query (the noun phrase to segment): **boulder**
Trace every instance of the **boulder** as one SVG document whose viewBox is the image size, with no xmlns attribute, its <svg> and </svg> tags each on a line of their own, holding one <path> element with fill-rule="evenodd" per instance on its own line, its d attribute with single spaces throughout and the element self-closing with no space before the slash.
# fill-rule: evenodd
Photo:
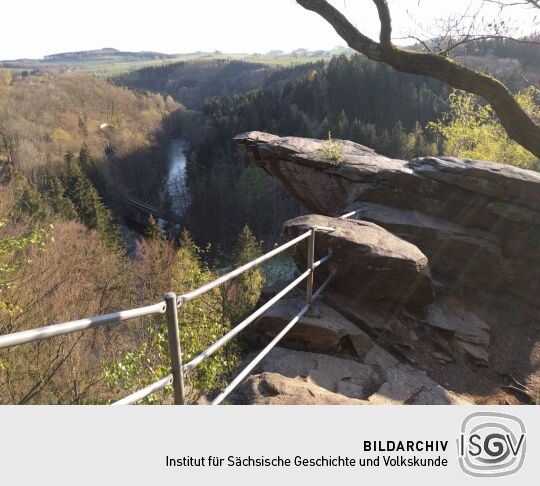
<svg viewBox="0 0 540 486">
<path fill-rule="evenodd" d="M 277 179 L 289 193 L 311 211 L 329 215 L 338 215 L 366 189 L 374 183 L 374 179 L 386 171 L 390 174 L 403 169 L 404 163 L 379 155 L 367 147 L 348 141 L 340 141 L 344 159 L 340 164 L 323 159 L 320 154 L 325 145 L 326 141 L 294 137 L 281 137 L 261 132 L 250 132 L 236 136 L 234 140 L 251 158 L 255 164 Z"/>
<path fill-rule="evenodd" d="M 372 222 L 382 227 L 418 247 L 429 258 L 429 265 L 432 272 L 452 279 L 461 285 L 476 287 L 480 286 L 489 289 L 496 288 L 501 285 L 502 277 L 500 270 L 506 262 L 501 253 L 499 238 L 485 231 L 472 229 L 417 211 L 392 208 L 374 203 L 356 203 L 348 207 L 346 211 L 358 211 L 354 218 Z"/>
<path fill-rule="evenodd" d="M 370 404 L 367 401 L 348 397 L 339 393 L 334 393 L 313 383 L 307 378 L 301 377 L 289 378 L 276 373 L 264 372 L 260 374 L 249 376 L 246 380 L 231 397 L 229 402 L 233 404 L 268 405 L 359 405 Z"/>
<path fill-rule="evenodd" d="M 321 354 L 290 350 L 276 347 L 261 362 L 257 367 L 254 374 L 247 378 L 231 396 L 229 402 L 239 404 L 346 404 L 350 405 L 385 404 L 462 404 L 471 402 L 445 389 L 429 378 L 426 373 L 403 365 L 380 347 L 374 344 L 366 356 L 365 364 Z M 248 356 L 247 363 L 253 358 Z"/>
<path fill-rule="evenodd" d="M 368 398 L 369 404 L 381 404 L 385 405 L 408 404 L 424 405 L 439 404 L 470 404 L 470 401 L 446 389 L 427 376 L 426 372 L 403 364 L 379 346 L 374 345 L 363 361 L 375 370 L 384 381 L 380 388 Z"/>
<path fill-rule="evenodd" d="M 474 194 L 481 194 L 504 201 L 508 201 L 515 205 L 540 211 L 540 201 L 538 197 L 540 185 L 540 173 L 494 162 L 463 159 L 452 157 L 423 157 L 411 161 L 406 165 L 414 170 L 416 174 L 453 186 L 462 188 Z"/>
<path fill-rule="evenodd" d="M 457 352 L 461 354 L 479 366 L 488 366 L 489 362 L 489 356 L 487 351 L 484 346 L 473 343 L 459 339 L 455 338 L 453 341 L 453 345 Z"/>
<path fill-rule="evenodd" d="M 488 349 L 490 342 L 490 326 L 482 319 L 472 311 L 465 308 L 456 298 L 442 297 L 439 296 L 434 303 L 428 306 L 426 324 L 443 332 L 442 338 L 460 355 L 480 366 L 487 366 L 489 359 Z M 440 354 L 434 357 L 440 362 Z"/>
<path fill-rule="evenodd" d="M 348 359 L 344 359 L 323 354 L 298 351 L 276 347 L 268 354 L 254 371 L 255 373 L 266 372 L 276 373 L 289 378 L 305 377 L 312 383 L 334 393 L 339 393 L 350 398 L 366 399 L 382 382 L 377 374 L 370 366 Z M 248 357 L 247 362 L 251 361 Z"/>
<path fill-rule="evenodd" d="M 360 329 L 333 309 L 320 300 L 316 300 L 309 312 L 302 317 L 280 342 L 280 346 L 301 350 L 306 350 L 324 353 L 339 354 L 345 351 L 350 351 L 351 343 L 355 342 L 353 346 L 361 347 L 363 342 L 367 347 L 372 345 L 371 339 Z M 281 300 L 264 313 L 254 324 L 254 329 L 260 340 L 264 343 L 268 342 L 278 334 L 291 320 L 305 304 L 305 296 L 300 296 Z"/>
<path fill-rule="evenodd" d="M 418 405 L 472 405 L 472 402 L 466 398 L 448 390 L 428 377 L 427 373 L 405 365 L 401 365 L 392 369 L 387 373 L 387 380 L 376 393 L 369 397 L 369 404 L 395 404 Z"/>
<path fill-rule="evenodd" d="M 490 328 L 488 324 L 472 312 L 465 309 L 456 299 L 441 298 L 427 308 L 428 313 L 426 323 L 435 328 L 450 332 L 454 338 L 471 343 L 488 347 L 490 341 L 489 332 Z"/>
<path fill-rule="evenodd" d="M 432 302 L 433 298 L 428 261 L 426 257 L 417 247 L 370 222 L 347 220 L 316 215 L 310 215 L 296 218 L 285 223 L 283 232 L 285 239 L 292 239 L 314 226 L 331 227 L 333 231 L 318 231 L 315 240 L 315 252 L 317 258 L 322 258 L 332 251 L 332 258 L 329 263 L 318 268 L 315 273 L 321 278 L 331 270 L 336 272 L 328 290 L 358 301 L 382 301 L 388 303 L 399 303 L 421 308 Z M 307 245 L 298 245 L 296 257 L 300 268 L 305 267 Z"/>
</svg>

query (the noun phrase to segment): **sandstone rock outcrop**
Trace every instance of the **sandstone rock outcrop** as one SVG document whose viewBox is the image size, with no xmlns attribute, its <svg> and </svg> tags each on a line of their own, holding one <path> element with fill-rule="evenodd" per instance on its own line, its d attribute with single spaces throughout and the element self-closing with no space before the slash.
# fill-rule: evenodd
<svg viewBox="0 0 540 486">
<path fill-rule="evenodd" d="M 434 272 L 448 264 L 448 251 L 461 261 L 448 270 L 451 277 L 457 277 L 457 283 L 473 285 L 471 277 L 476 276 L 480 284 L 495 288 L 503 288 L 529 303 L 540 306 L 540 201 L 540 173 L 491 162 L 456 159 L 449 157 L 427 157 L 408 161 L 389 159 L 364 146 L 347 141 L 340 141 L 344 158 L 339 164 L 321 157 L 326 141 L 289 137 L 279 137 L 259 131 L 236 136 L 235 142 L 248 153 L 255 164 L 278 179 L 286 190 L 309 210 L 322 215 L 335 216 L 358 207 L 355 203 L 374 203 L 379 206 L 367 206 L 368 219 L 393 232 L 397 221 L 405 221 L 398 234 L 414 244 L 434 262 L 431 267 Z M 488 268 L 496 268 L 496 275 L 489 273 Z M 456 272 L 456 266 L 467 273 Z M 489 264 L 495 258 L 497 265 Z M 477 262 L 481 257 L 486 263 Z"/>
<path fill-rule="evenodd" d="M 230 399 L 231 403 L 252 404 L 448 404 L 469 404 L 469 401 L 445 389 L 429 378 L 426 373 L 401 364 L 373 342 L 371 348 L 366 355 L 364 363 L 349 359 L 338 358 L 323 354 L 298 351 L 277 347 L 263 360 L 248 380 L 243 383 Z"/>
<path fill-rule="evenodd" d="M 505 263 L 501 250 L 499 239 L 486 231 L 473 229 L 433 216 L 418 211 L 392 208 L 376 203 L 363 203 L 359 202 L 349 206 L 349 209 L 358 211 L 358 217 L 376 224 L 421 248 L 428 258 L 430 268 L 437 274 L 446 276 L 467 286 L 476 287 L 480 286 L 489 289 L 493 289 L 500 285 L 501 279 L 500 269 Z"/>
<path fill-rule="evenodd" d="M 285 189 L 313 214 L 296 218 L 284 224 L 284 239 L 290 239 L 315 225 L 332 228 L 336 231 L 318 231 L 315 239 L 317 259 L 332 251 L 332 260 L 315 271 L 319 283 L 331 270 L 336 274 L 322 297 L 344 319 L 366 332 L 362 340 L 347 330 L 315 330 L 316 323 L 304 323 L 284 346 L 339 355 L 351 353 L 350 358 L 371 368 L 378 377 L 378 389 L 346 398 L 373 403 L 460 403 L 462 399 L 448 389 L 483 403 L 525 403 L 535 394 L 540 395 L 540 173 L 494 163 L 443 157 L 429 157 L 406 161 L 387 158 L 366 147 L 347 141 L 337 141 L 343 156 L 339 162 L 323 158 L 325 141 L 252 132 L 236 136 L 235 140 L 257 166 L 278 179 Z M 264 315 L 260 322 L 267 338 L 273 334 L 289 313 L 279 307 L 272 317 Z M 299 271 L 306 268 L 306 245 L 299 245 L 295 256 Z M 285 376 L 296 384 L 311 373 L 306 369 Z M 277 373 L 270 361 L 259 372 Z M 323 386 L 328 392 L 341 394 L 335 384 Z M 340 219 L 341 213 L 356 212 L 349 221 Z"/>
<path fill-rule="evenodd" d="M 333 393 L 313 383 L 306 377 L 288 378 L 276 373 L 264 372 L 263 373 L 249 376 L 240 389 L 232 398 L 231 402 L 239 404 L 266 405 L 364 405 L 370 403 L 364 400 L 349 398 L 339 393 Z"/>
<path fill-rule="evenodd" d="M 232 398 L 233 403 L 270 404 L 468 404 L 469 400 L 449 391 L 428 377 L 425 372 L 403 364 L 396 358 L 379 346 L 363 331 L 335 310 L 317 300 L 313 305 L 311 315 L 300 320 L 297 325 L 259 365 L 255 371 Z M 303 297 L 288 298 L 269 310 L 259 318 L 255 329 L 264 343 L 276 335 L 296 314 L 304 306 Z M 299 349 L 323 350 L 327 354 L 299 351 Z"/>
<path fill-rule="evenodd" d="M 389 304 L 394 303 L 406 304 L 417 307 L 424 307 L 433 301 L 433 294 L 427 257 L 414 245 L 394 235 L 383 228 L 370 222 L 353 220 L 345 220 L 317 215 L 310 215 L 296 218 L 285 223 L 283 233 L 285 238 L 292 239 L 307 231 L 311 226 L 331 227 L 333 231 L 322 230 L 318 232 L 315 241 L 315 253 L 317 260 L 332 252 L 331 265 L 322 267 L 320 272 L 323 276 L 331 270 L 335 272 L 331 285 L 332 291 L 347 296 L 356 301 L 381 301 Z M 305 265 L 307 254 L 306 245 L 300 245 L 297 253 L 299 266 Z"/>
<path fill-rule="evenodd" d="M 339 355 L 345 352 L 353 346 L 361 346 L 363 341 L 367 340 L 371 341 L 368 336 L 355 325 L 332 308 L 319 300 L 314 303 L 312 308 L 308 314 L 301 317 L 299 321 L 283 339 L 281 345 L 295 349 Z M 305 303 L 304 295 L 296 297 L 285 298 L 277 303 L 264 313 L 257 321 L 254 327 L 257 338 L 261 343 L 266 344 L 295 316 Z"/>
</svg>

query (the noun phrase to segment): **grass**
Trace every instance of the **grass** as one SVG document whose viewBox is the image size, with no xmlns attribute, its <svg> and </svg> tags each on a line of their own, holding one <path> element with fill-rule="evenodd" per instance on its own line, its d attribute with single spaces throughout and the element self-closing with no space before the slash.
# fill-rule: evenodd
<svg viewBox="0 0 540 486">
<path fill-rule="evenodd" d="M 69 66 L 76 70 L 99 76 L 112 76 L 124 74 L 128 72 L 146 67 L 157 66 L 184 61 L 195 61 L 220 60 L 224 59 L 229 60 L 238 60 L 246 62 L 250 62 L 283 67 L 291 67 L 298 65 L 320 61 L 329 60 L 329 58 L 317 57 L 276 57 L 233 55 L 204 55 L 188 54 L 169 59 L 150 61 L 107 61 L 109 62 L 97 61 L 83 62 L 76 66 Z"/>
<path fill-rule="evenodd" d="M 20 70 L 38 68 L 66 68 L 74 72 L 79 72 L 104 77 L 115 76 L 146 67 L 157 66 L 178 62 L 198 60 L 202 61 L 222 59 L 258 63 L 283 67 L 288 67 L 321 61 L 328 61 L 331 57 L 316 57 L 272 56 L 240 54 L 209 54 L 194 53 L 179 55 L 168 59 L 144 60 L 136 60 L 118 57 L 104 58 L 93 60 L 67 61 L 16 61 L 10 62 L 14 70 Z"/>
</svg>

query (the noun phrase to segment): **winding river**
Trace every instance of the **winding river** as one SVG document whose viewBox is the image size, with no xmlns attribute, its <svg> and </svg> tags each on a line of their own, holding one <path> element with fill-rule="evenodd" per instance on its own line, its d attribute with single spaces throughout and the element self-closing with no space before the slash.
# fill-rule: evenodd
<svg viewBox="0 0 540 486">
<path fill-rule="evenodd" d="M 186 172 L 187 152 L 189 148 L 188 142 L 181 138 L 175 138 L 170 141 L 168 153 L 169 163 L 169 169 L 166 182 L 166 186 L 171 197 L 172 207 L 173 211 L 180 216 L 183 215 L 189 203 L 189 196 L 186 183 Z"/>
</svg>

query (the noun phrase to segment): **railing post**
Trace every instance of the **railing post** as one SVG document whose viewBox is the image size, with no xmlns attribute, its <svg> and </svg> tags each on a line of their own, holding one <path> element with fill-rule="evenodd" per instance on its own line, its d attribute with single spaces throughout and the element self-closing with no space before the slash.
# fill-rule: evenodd
<svg viewBox="0 0 540 486">
<path fill-rule="evenodd" d="M 165 294 L 164 298 L 166 303 L 166 310 L 170 358 L 173 377 L 174 405 L 185 405 L 184 381 L 181 349 L 179 337 L 178 320 L 177 301 L 175 293 L 170 292 Z"/>
<path fill-rule="evenodd" d="M 315 243 L 315 239 L 316 227 L 311 228 L 311 233 L 308 239 L 308 243 L 307 264 L 310 273 L 307 278 L 306 291 L 306 304 L 311 307 L 313 294 L 314 274 L 314 263 Z"/>
</svg>

